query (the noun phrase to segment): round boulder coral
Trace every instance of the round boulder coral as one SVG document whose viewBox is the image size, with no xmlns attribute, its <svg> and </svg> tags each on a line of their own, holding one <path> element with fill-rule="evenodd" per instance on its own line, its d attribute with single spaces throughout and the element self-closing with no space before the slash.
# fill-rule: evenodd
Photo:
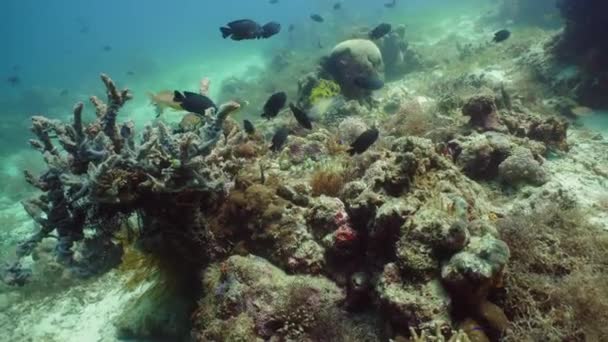
<svg viewBox="0 0 608 342">
<path fill-rule="evenodd" d="M 534 157 L 532 153 L 529 149 L 522 147 L 518 147 L 512 152 L 514 153 L 501 163 L 498 168 L 500 178 L 509 185 L 518 185 L 524 183 L 535 185 L 541 185 L 547 182 L 548 175 L 542 166 Z"/>
<path fill-rule="evenodd" d="M 344 95 L 350 98 L 356 98 L 364 96 L 370 92 L 357 86 L 356 87 L 354 80 L 360 77 L 382 77 L 384 67 L 381 52 L 377 46 L 372 41 L 364 39 L 353 39 L 344 41 L 335 46 L 325 64 L 326 71 L 329 72 L 340 86 Z"/>
</svg>

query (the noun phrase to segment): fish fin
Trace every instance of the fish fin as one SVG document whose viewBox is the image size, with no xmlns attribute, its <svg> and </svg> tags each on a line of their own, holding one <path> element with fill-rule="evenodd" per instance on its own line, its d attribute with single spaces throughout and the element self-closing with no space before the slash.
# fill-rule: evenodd
<svg viewBox="0 0 608 342">
<path fill-rule="evenodd" d="M 183 93 L 186 98 L 194 96 L 200 96 L 200 94 L 198 93 L 196 93 L 188 91 L 184 91 Z"/>
<path fill-rule="evenodd" d="M 162 115 L 164 111 L 164 107 L 157 105 L 155 107 L 156 118 L 158 118 Z"/>
<path fill-rule="evenodd" d="M 231 35 L 232 34 L 232 30 L 228 27 L 220 27 L 220 30 L 224 39 Z"/>
<path fill-rule="evenodd" d="M 347 152 L 350 156 L 354 156 L 355 155 L 355 151 L 353 147 L 349 147 L 349 150 L 348 148 Z"/>
<path fill-rule="evenodd" d="M 183 102 L 183 101 L 185 98 L 183 94 L 178 91 L 174 91 L 174 96 L 173 101 L 179 103 Z"/>
</svg>

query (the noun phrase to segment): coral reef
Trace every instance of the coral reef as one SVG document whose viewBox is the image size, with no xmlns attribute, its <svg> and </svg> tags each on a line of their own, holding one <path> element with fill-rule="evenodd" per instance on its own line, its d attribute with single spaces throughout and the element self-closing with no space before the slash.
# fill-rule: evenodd
<svg viewBox="0 0 608 342">
<path fill-rule="evenodd" d="M 352 39 L 340 43 L 333 48 L 330 54 L 323 64 L 325 71 L 329 73 L 340 86 L 342 93 L 348 98 L 360 98 L 369 95 L 370 91 L 357 86 L 354 81 L 357 77 L 383 77 L 384 71 L 384 66 L 381 52 L 375 44 L 371 41 L 363 39 Z"/>
<path fill-rule="evenodd" d="M 413 50 L 405 38 L 405 26 L 401 25 L 390 32 L 376 43 L 381 51 L 385 67 L 386 79 L 396 79 L 401 77 L 407 73 L 423 69 L 425 65 L 425 63 L 420 55 Z"/>
<path fill-rule="evenodd" d="M 348 315 L 340 306 L 340 302 L 344 300 L 344 292 L 333 283 L 320 277 L 302 276 L 290 276 L 263 259 L 252 256 L 247 257 L 233 256 L 226 260 L 208 268 L 203 278 L 203 284 L 205 297 L 201 299 L 199 309 L 194 316 L 195 324 L 198 328 L 195 337 L 201 341 L 245 341 L 282 339 L 303 341 L 307 340 L 316 341 L 328 340 L 337 341 L 379 340 L 379 334 L 371 322 L 348 320 Z"/>
<path fill-rule="evenodd" d="M 318 66 L 301 67 L 297 54 L 278 52 L 267 69 L 281 79 L 259 83 L 254 77 L 225 80 L 221 96 L 232 100 L 202 115 L 186 114 L 175 128 L 156 120 L 137 134 L 133 122 L 121 122 L 124 103 L 132 97 L 128 90 L 120 91 L 106 75 L 102 77 L 108 93 L 107 103 L 92 97 L 98 116 L 87 122 L 80 103 L 74 110 L 72 124 L 34 116 L 32 146 L 42 152 L 46 167 L 42 174 L 24 173 L 28 182 L 43 192 L 22 203 L 39 230 L 19 246 L 16 257 L 0 273 L 5 283 L 26 287 L 29 280 L 48 276 L 32 265 L 51 263 L 57 274 L 91 278 L 121 264 L 120 271 L 132 276 L 129 286 L 136 287 L 151 280 L 152 284 L 124 307 L 115 324 L 120 338 L 179 340 L 189 334 L 199 341 L 405 341 L 592 340 L 605 334 L 601 326 L 575 317 L 604 317 L 603 301 L 593 302 L 592 297 L 604 298 L 605 249 L 603 236 L 592 241 L 593 228 L 574 225 L 579 218 L 563 190 L 555 185 L 561 181 L 557 166 L 572 162 L 562 157 L 594 141 L 568 141 L 579 128 L 560 117 L 556 107 L 572 109 L 573 103 L 551 104 L 553 91 L 524 87 L 535 79 L 521 67 L 539 47 L 517 40 L 489 48 L 483 47 L 457 61 L 457 71 L 446 71 L 447 61 L 426 73 L 409 72 L 425 66 L 405 42 L 403 27 L 374 42 L 361 39 L 342 41 Z M 230 114 L 248 103 L 256 109 L 275 89 L 295 93 L 293 102 L 310 114 L 315 129 L 305 131 L 289 114 L 255 122 L 255 132 L 246 132 Z M 387 77 L 403 77 L 373 94 L 354 85 L 355 76 L 383 77 L 385 67 Z M 380 133 L 372 148 L 352 157 L 345 153 L 351 143 L 372 126 Z M 269 142 L 279 126 L 290 132 L 282 147 L 271 151 Z M 585 169 L 604 181 L 603 161 L 585 160 Z M 545 208 L 558 202 L 562 207 L 550 212 Z M 596 141 L 594 153 L 605 148 Z"/>
<path fill-rule="evenodd" d="M 330 80 L 320 79 L 310 92 L 310 95 L 308 101 L 312 106 L 321 100 L 330 98 L 340 94 L 340 86 L 336 83 Z"/>
<path fill-rule="evenodd" d="M 142 241 L 158 233 L 153 229 L 162 229 L 163 219 L 159 218 L 158 208 L 169 211 L 181 212 L 182 203 L 171 200 L 170 196 L 186 188 L 192 189 L 182 200 L 187 202 L 201 197 L 197 193 L 222 193 L 224 179 L 221 172 L 214 173 L 212 165 L 203 163 L 202 158 L 209 154 L 221 136 L 223 124 L 228 114 L 239 107 L 235 103 L 229 103 L 220 107 L 217 114 L 210 113 L 210 119 L 198 132 L 173 135 L 161 122 L 155 127 L 146 127 L 142 143 L 136 145 L 134 128 L 131 123 L 117 124 L 119 109 L 133 96 L 128 90 L 119 91 L 109 76 L 101 75 L 107 90 L 108 103 L 92 96 L 91 101 L 96 108 L 97 120 L 87 124 L 83 121 L 83 104 L 78 104 L 73 111 L 73 124 L 65 124 L 38 116 L 32 119 L 32 130 L 39 139 L 30 141 L 31 145 L 43 154 L 48 169 L 39 176 L 25 171 L 26 180 L 32 185 L 41 190 L 43 194 L 24 202 L 25 209 L 40 227 L 39 231 L 19 246 L 17 257 L 22 258 L 32 253 L 40 241 L 56 230 L 58 237 L 58 242 L 55 249 L 58 260 L 69 268 L 76 276 L 86 277 L 103 272 L 120 263 L 122 248 L 111 239 L 127 220 L 130 213 L 138 212 L 148 230 L 142 231 Z M 64 153 L 55 144 L 50 135 L 55 135 Z M 85 239 L 84 228 L 93 230 Z"/>
</svg>

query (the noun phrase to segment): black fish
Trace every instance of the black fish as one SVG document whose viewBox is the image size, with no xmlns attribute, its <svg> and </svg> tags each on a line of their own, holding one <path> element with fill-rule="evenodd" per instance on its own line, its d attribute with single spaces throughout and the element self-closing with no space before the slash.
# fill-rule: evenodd
<svg viewBox="0 0 608 342">
<path fill-rule="evenodd" d="M 381 79 L 376 76 L 369 76 L 367 77 L 363 76 L 359 76 L 354 79 L 354 84 L 359 87 L 363 89 L 370 90 L 377 90 L 381 89 L 384 85 L 384 83 Z"/>
<path fill-rule="evenodd" d="M 334 10 L 338 10 L 341 9 L 341 5 L 342 6 L 340 2 L 338 2 L 334 4 L 333 7 Z"/>
<path fill-rule="evenodd" d="M 379 131 L 375 128 L 371 128 L 362 133 L 351 145 L 348 151 L 350 155 L 360 154 L 366 151 L 369 147 L 375 143 L 379 136 Z"/>
<path fill-rule="evenodd" d="M 178 91 L 174 91 L 174 97 L 173 101 L 179 103 L 182 108 L 187 111 L 201 115 L 204 115 L 206 110 L 210 108 L 217 108 L 213 101 L 207 97 L 203 95 L 195 93 L 185 91 L 183 94 Z"/>
<path fill-rule="evenodd" d="M 108 52 L 112 50 L 112 47 L 110 45 L 106 45 L 103 47 L 103 51 Z"/>
<path fill-rule="evenodd" d="M 280 111 L 286 104 L 287 96 L 285 92 L 278 92 L 270 96 L 270 97 L 265 104 L 263 110 L 262 117 L 269 119 L 276 117 Z"/>
<path fill-rule="evenodd" d="M 12 86 L 14 87 L 19 85 L 21 83 L 21 79 L 17 76 L 11 76 L 7 78 L 7 82 Z"/>
<path fill-rule="evenodd" d="M 262 28 L 259 24 L 254 21 L 248 19 L 244 19 L 231 22 L 226 25 L 228 27 L 219 27 L 223 38 L 229 37 L 233 40 L 237 41 L 251 39 L 258 39 L 262 36 L 263 32 Z"/>
<path fill-rule="evenodd" d="M 499 31 L 494 34 L 493 42 L 497 43 L 502 42 L 506 40 L 510 37 L 511 33 L 509 30 L 504 29 Z"/>
<path fill-rule="evenodd" d="M 394 8 L 396 5 L 396 0 L 394 0 L 390 3 L 386 3 L 383 5 L 387 8 Z"/>
<path fill-rule="evenodd" d="M 373 29 L 369 34 L 370 39 L 374 40 L 382 38 L 384 35 L 388 34 L 391 30 L 391 25 L 386 23 L 382 23 Z"/>
<path fill-rule="evenodd" d="M 324 22 L 324 20 L 320 15 L 316 14 L 312 14 L 310 17 L 313 21 L 321 23 L 322 22 Z"/>
<path fill-rule="evenodd" d="M 244 129 L 246 133 L 250 135 L 255 133 L 255 127 L 251 121 L 245 119 L 243 122 Z"/>
<path fill-rule="evenodd" d="M 280 32 L 281 28 L 280 24 L 276 22 L 269 22 L 262 27 L 262 37 L 264 38 L 268 38 Z"/>
<path fill-rule="evenodd" d="M 272 138 L 272 143 L 270 147 L 271 151 L 277 152 L 281 149 L 287 140 L 289 134 L 289 130 L 285 127 L 283 127 L 278 129 L 275 133 Z"/>
<path fill-rule="evenodd" d="M 309 130 L 313 129 L 312 128 L 312 124 L 308 116 L 304 111 L 297 107 L 292 103 L 289 104 L 290 108 L 294 116 L 300 125 L 305 128 Z"/>
</svg>

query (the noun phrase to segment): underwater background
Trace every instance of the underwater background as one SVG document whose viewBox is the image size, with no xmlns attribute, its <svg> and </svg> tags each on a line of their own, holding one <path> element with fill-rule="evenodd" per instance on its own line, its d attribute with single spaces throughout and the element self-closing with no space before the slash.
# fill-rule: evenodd
<svg viewBox="0 0 608 342">
<path fill-rule="evenodd" d="M 5 43 L 0 62 L 0 341 L 606 341 L 608 334 L 608 122 L 608 25 L 605 20 L 608 7 L 602 0 L 339 0 L 182 0 L 178 1 L 94 0 L 2 0 L 0 30 Z M 280 31 L 269 37 L 223 38 L 219 29 L 238 19 L 280 23 Z M 271 103 L 271 95 L 284 93 L 287 101 Z"/>
</svg>

